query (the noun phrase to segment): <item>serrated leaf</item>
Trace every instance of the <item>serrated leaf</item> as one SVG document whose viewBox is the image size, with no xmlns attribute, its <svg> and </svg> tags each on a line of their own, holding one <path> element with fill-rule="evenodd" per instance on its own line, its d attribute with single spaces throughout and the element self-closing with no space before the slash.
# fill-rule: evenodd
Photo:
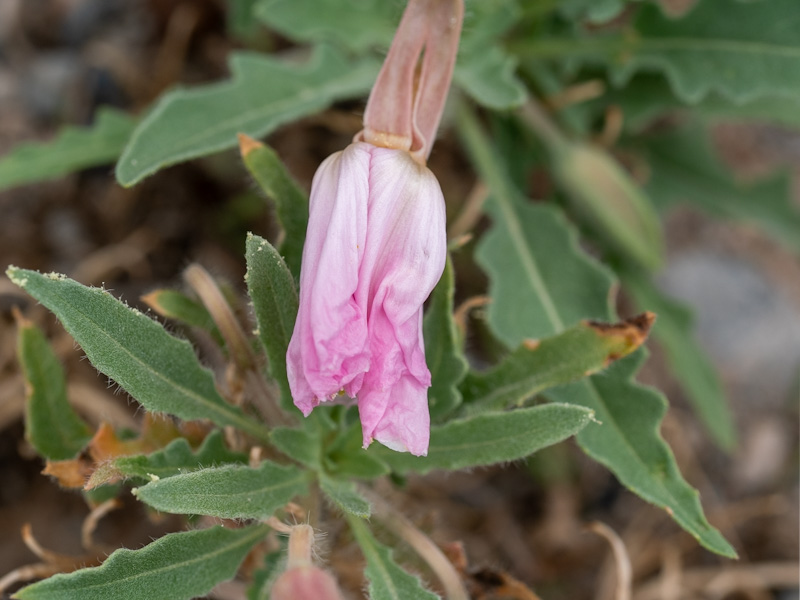
<svg viewBox="0 0 800 600">
<path fill-rule="evenodd" d="M 334 504 L 346 513 L 361 518 L 368 519 L 371 514 L 371 504 L 359 494 L 352 482 L 332 478 L 320 473 L 319 482 L 322 490 Z"/>
<path fill-rule="evenodd" d="M 286 367 L 286 353 L 293 331 L 298 308 L 298 296 L 293 278 L 281 256 L 265 239 L 249 233 L 246 242 L 247 271 L 246 278 L 248 289 L 253 305 L 258 326 L 258 336 L 266 352 L 269 362 L 270 374 L 280 385 L 282 406 L 287 410 L 296 412 L 288 382 Z"/>
<path fill-rule="evenodd" d="M 657 74 L 640 74 L 633 77 L 623 88 L 609 88 L 603 96 L 589 103 L 598 115 L 609 106 L 618 106 L 624 114 L 626 131 L 640 132 L 655 119 L 672 112 L 688 113 L 709 121 L 723 120 L 750 121 L 783 125 L 800 129 L 800 99 L 794 96 L 766 96 L 755 98 L 745 103 L 736 103 L 714 92 L 710 93 L 696 103 L 684 103 L 675 95 L 664 77 Z"/>
<path fill-rule="evenodd" d="M 395 472 L 404 473 L 411 471 L 425 473 L 435 469 L 455 470 L 488 465 L 524 458 L 541 449 L 564 440 L 584 428 L 593 419 L 593 412 L 580 407 L 564 404 L 549 404 L 504 412 L 486 413 L 453 421 L 441 426 L 432 427 L 428 455 L 423 457 L 377 448 L 376 452 Z"/>
<path fill-rule="evenodd" d="M 217 391 L 211 373 L 201 366 L 189 343 L 171 336 L 160 324 L 141 313 L 130 308 L 102 289 L 84 286 L 62 275 L 52 274 L 47 275 L 10 266 L 7 271 L 9 278 L 55 314 L 95 367 L 116 382 L 148 410 L 173 414 L 183 419 L 208 419 L 221 426 L 232 425 L 262 440 L 269 439 L 264 428 L 249 418 L 239 409 L 226 403 Z"/>
<path fill-rule="evenodd" d="M 666 508 L 670 516 L 706 548 L 724 556 L 735 558 L 736 552 L 717 530 L 709 524 L 703 515 L 698 492 L 683 480 L 671 451 L 659 433 L 660 424 L 667 408 L 666 399 L 654 390 L 636 383 L 631 379 L 643 361 L 645 354 L 641 352 L 616 363 L 605 374 L 590 379 L 547 391 L 545 395 L 553 401 L 584 405 L 595 410 L 600 426 L 587 428 L 579 434 L 578 441 L 589 456 L 612 469 L 624 485 L 646 500 L 658 506 Z"/>
<path fill-rule="evenodd" d="M 237 529 L 228 529 L 218 526 L 203 530 L 168 534 L 138 550 L 119 549 L 112 553 L 102 566 L 80 570 L 67 574 L 59 574 L 24 588 L 13 595 L 20 600 L 107 600 L 113 598 L 124 598 L 128 600 L 183 600 L 205 595 L 218 583 L 232 578 L 249 550 L 269 532 L 268 526 L 258 525 Z"/>
<path fill-rule="evenodd" d="M 299 279 L 302 254 L 308 219 L 308 197 L 299 187 L 288 172 L 273 148 L 249 139 L 239 140 L 245 165 L 266 195 L 272 199 L 276 206 L 276 212 L 285 233 L 284 239 L 277 248 L 283 256 L 289 270 L 295 278 Z"/>
<path fill-rule="evenodd" d="M 539 341 L 528 340 L 522 344 L 499 364 L 485 372 L 471 372 L 461 386 L 465 399 L 466 414 L 473 414 L 489 410 L 501 410 L 515 405 L 519 406 L 536 394 L 548 388 L 577 380 L 606 368 L 614 361 L 627 355 L 639 348 L 646 338 L 653 321 L 653 314 L 645 314 L 630 320 L 614 325 L 584 322 L 563 332 Z"/>
<path fill-rule="evenodd" d="M 111 164 L 118 158 L 134 129 L 136 122 L 132 117 L 123 112 L 110 108 L 100 108 L 95 123 L 88 127 L 67 126 L 61 129 L 54 141 L 42 143 L 38 142 L 22 144 L 0 158 L 0 190 L 27 183 L 56 178 L 89 167 Z"/>
<path fill-rule="evenodd" d="M 402 4 L 377 0 L 259 0 L 255 13 L 264 23 L 296 41 L 305 42 L 330 42 L 362 55 L 372 48 L 389 48 L 402 12 Z M 519 13 L 516 0 L 483 0 L 468 4 L 465 15 L 462 39 L 453 80 L 477 101 L 488 108 L 500 110 L 520 105 L 527 96 L 526 89 L 515 75 L 516 59 L 499 46 L 497 38 L 514 25 Z"/>
<path fill-rule="evenodd" d="M 418 578 L 408 573 L 394 562 L 391 550 L 377 542 L 362 519 L 355 517 L 349 516 L 348 520 L 352 532 L 361 549 L 366 561 L 365 575 L 369 583 L 368 593 L 370 600 L 404 600 L 408 599 L 421 600 L 438 600 L 439 596 L 425 589 Z"/>
<path fill-rule="evenodd" d="M 613 312 L 609 304 L 613 280 L 607 271 L 580 253 L 575 243 L 575 232 L 551 210 L 525 204 L 504 173 L 502 164 L 470 114 L 464 112 L 461 121 L 463 138 L 480 175 L 487 183 L 493 195 L 488 206 L 493 225 L 478 247 L 477 258 L 490 277 L 490 292 L 494 301 L 490 307 L 489 322 L 494 332 L 508 345 L 513 347 L 529 337 L 542 337 L 560 332 L 579 317 L 579 311 L 593 318 Z M 726 556 L 735 556 L 734 550 L 706 520 L 697 499 L 697 493 L 681 476 L 670 450 L 657 432 L 664 410 L 664 399 L 650 392 L 642 392 L 631 380 L 632 372 L 613 367 L 603 374 L 547 392 L 547 397 L 592 409 L 603 425 L 588 427 L 577 434 L 577 440 L 585 452 L 612 470 L 622 483 L 643 498 L 666 509 L 678 523 L 710 550 Z M 647 428 L 628 414 L 634 413 L 647 423 Z M 620 362 L 631 366 L 630 358 Z"/>
<path fill-rule="evenodd" d="M 28 441 L 40 455 L 49 460 L 63 460 L 72 458 L 88 443 L 92 436 L 92 430 L 77 414 L 68 401 L 64 370 L 41 330 L 29 321 L 20 318 L 17 351 L 26 387 L 25 424 L 25 436 Z"/>
<path fill-rule="evenodd" d="M 121 457 L 113 460 L 113 466 L 122 476 L 149 479 L 153 477 L 164 478 L 207 467 L 211 467 L 229 463 L 247 464 L 247 455 L 240 452 L 233 452 L 226 447 L 222 431 L 217 430 L 210 433 L 195 452 L 185 438 L 179 438 L 173 441 L 163 449 L 152 453 Z"/>
<path fill-rule="evenodd" d="M 177 89 L 162 96 L 157 105 L 137 127 L 117 164 L 116 175 L 121 186 L 132 186 L 163 167 L 236 146 L 238 132 L 256 138 L 269 134 L 279 126 L 323 109 L 338 100 L 359 96 L 367 92 L 374 81 L 379 66 L 372 60 L 350 61 L 330 47 L 318 47 L 306 64 L 301 66 L 269 56 L 243 52 L 233 53 L 229 62 L 233 80 L 189 89 Z"/>
<path fill-rule="evenodd" d="M 655 337 L 665 351 L 670 369 L 683 388 L 695 411 L 713 438 L 723 449 L 730 450 L 736 445 L 736 433 L 732 417 L 718 376 L 709 358 L 693 338 L 691 312 L 686 306 L 664 294 L 642 276 L 629 275 L 624 278 L 625 287 L 632 295 L 638 307 L 657 312 L 659 318 L 653 331 Z"/>
<path fill-rule="evenodd" d="M 236 465 L 208 468 L 155 481 L 137 489 L 134 493 L 139 500 L 160 511 L 182 514 L 197 514 L 236 519 L 242 518 L 265 519 L 293 498 L 306 492 L 308 485 L 308 473 L 294 466 L 282 466 L 265 460 L 258 468 Z"/>
<path fill-rule="evenodd" d="M 457 387 L 466 374 L 468 366 L 462 350 L 453 315 L 454 303 L 454 273 L 452 260 L 448 257 L 442 277 L 432 293 L 423 323 L 426 361 L 432 377 L 432 384 L 428 391 L 428 402 L 432 421 L 436 422 L 457 408 L 461 403 L 461 394 Z"/>
<path fill-rule="evenodd" d="M 629 44 L 618 56 L 614 76 L 618 82 L 624 82 L 637 71 L 660 70 L 666 75 L 677 95 L 689 102 L 696 102 L 711 91 L 716 91 L 726 97 L 742 102 L 760 96 L 775 94 L 791 96 L 800 93 L 800 41 L 795 33 L 800 27 L 800 15 L 794 0 L 771 0 L 765 3 L 730 0 L 702 0 L 684 18 L 674 19 L 665 16 L 657 5 L 645 3 L 639 10 L 634 24 L 636 37 L 631 36 Z"/>
<path fill-rule="evenodd" d="M 647 188 L 654 200 L 662 207 L 678 203 L 685 203 L 713 214 L 757 224 L 767 232 L 775 236 L 795 252 L 800 252 L 800 211 L 791 203 L 789 179 L 783 175 L 748 185 L 737 183 L 730 172 L 724 168 L 712 154 L 706 134 L 694 127 L 644 139 L 651 173 Z"/>
</svg>

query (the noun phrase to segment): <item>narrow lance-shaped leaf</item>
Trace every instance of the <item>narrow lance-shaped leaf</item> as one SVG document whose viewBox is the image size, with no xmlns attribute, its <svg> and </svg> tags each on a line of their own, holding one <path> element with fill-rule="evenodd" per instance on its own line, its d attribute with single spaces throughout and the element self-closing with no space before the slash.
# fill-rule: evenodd
<svg viewBox="0 0 800 600">
<path fill-rule="evenodd" d="M 25 437 L 40 455 L 51 461 L 73 458 L 88 442 L 92 436 L 91 428 L 75 413 L 68 400 L 66 382 L 62 366 L 42 332 L 32 322 L 20 317 L 18 321 L 19 330 L 18 339 L 18 354 L 26 386 Z"/>
<path fill-rule="evenodd" d="M 298 411 L 293 404 L 286 368 L 286 352 L 293 331 L 298 308 L 298 298 L 294 280 L 281 256 L 265 239 L 249 233 L 246 242 L 247 271 L 246 278 L 248 289 L 253 305 L 258 326 L 258 334 L 269 360 L 270 375 L 280 384 L 282 405 L 285 409 L 294 412 Z"/>
<path fill-rule="evenodd" d="M 460 124 L 463 138 L 477 168 L 493 194 L 487 207 L 494 225 L 478 246 L 477 259 L 490 277 L 490 292 L 495 301 L 489 308 L 489 322 L 495 334 L 512 348 L 530 337 L 542 337 L 560 332 L 582 316 L 607 320 L 612 311 L 609 305 L 612 277 L 577 248 L 574 231 L 551 209 L 526 204 L 510 183 L 499 160 L 471 114 L 462 111 Z M 621 482 L 643 498 L 666 509 L 674 519 L 708 549 L 727 556 L 735 556 L 734 550 L 706 520 L 697 499 L 697 493 L 680 475 L 672 453 L 658 433 L 658 426 L 665 410 L 665 399 L 651 392 L 644 392 L 631 381 L 632 372 L 618 368 L 570 385 L 568 394 L 555 387 L 546 397 L 592 409 L 601 425 L 588 427 L 576 437 L 585 452 L 612 470 Z M 630 418 L 631 413 L 638 415 L 648 425 Z"/>
<path fill-rule="evenodd" d="M 268 440 L 268 434 L 262 426 L 250 419 L 239 409 L 225 402 L 215 387 L 211 373 L 201 366 L 189 343 L 171 336 L 159 323 L 115 299 L 104 289 L 86 287 L 62 275 L 44 274 L 9 266 L 7 274 L 11 280 L 53 312 L 84 351 L 94 366 L 117 383 L 150 411 L 170 413 L 186 420 L 207 419 L 221 426 L 232 425 L 260 439 Z"/>
<path fill-rule="evenodd" d="M 795 252 L 800 252 L 800 211 L 790 202 L 790 183 L 787 176 L 774 177 L 768 180 L 747 185 L 735 181 L 731 173 L 722 166 L 712 153 L 707 135 L 696 127 L 692 127 L 645 139 L 646 145 L 645 150 L 651 171 L 647 189 L 655 201 L 662 207 L 678 203 L 686 203 L 712 214 L 756 223 L 768 233 L 777 237 Z"/>
<path fill-rule="evenodd" d="M 247 455 L 239 452 L 233 452 L 226 447 L 221 430 L 216 430 L 208 435 L 199 448 L 194 453 L 186 438 L 178 438 L 161 450 L 150 453 L 118 457 L 99 467 L 92 475 L 86 485 L 87 489 L 126 477 L 135 477 L 148 480 L 154 477 L 165 478 L 206 467 L 217 466 L 228 463 L 247 464 Z"/>
<path fill-rule="evenodd" d="M 265 519 L 296 496 L 307 492 L 309 473 L 293 466 L 282 466 L 265 460 L 258 468 L 239 465 L 230 465 L 209 468 L 154 481 L 134 491 L 134 495 L 143 502 L 161 511 L 182 514 L 197 514 L 236 519 L 244 518 Z"/>
<path fill-rule="evenodd" d="M 360 96 L 368 91 L 377 73 L 378 65 L 373 60 L 349 61 L 331 47 L 318 47 L 306 65 L 301 66 L 269 56 L 241 52 L 233 54 L 230 60 L 231 81 L 207 85 L 188 90 L 179 89 L 166 94 L 135 130 L 117 165 L 116 176 L 122 186 L 131 186 L 164 167 L 236 146 L 238 133 L 243 133 L 256 138 L 266 135 L 281 125 L 321 110 L 338 100 Z"/>
<path fill-rule="evenodd" d="M 82 569 L 69 574 L 59 574 L 24 588 L 14 595 L 20 600 L 107 600 L 113 598 L 124 598 L 128 600 L 184 600 L 205 595 L 218 583 L 232 578 L 250 549 L 268 533 L 269 529 L 265 524 L 237 529 L 227 529 L 219 525 L 205 530 L 168 534 L 138 550 L 118 549 L 99 567 Z"/>
<path fill-rule="evenodd" d="M 446 416 L 461 404 L 461 394 L 457 387 L 466 374 L 468 367 L 461 346 L 453 315 L 454 275 L 452 260 L 448 257 L 442 277 L 431 295 L 430 304 L 424 318 L 423 327 L 425 345 L 426 361 L 432 377 L 432 384 L 428 391 L 428 396 L 431 418 L 434 422 Z"/>
<path fill-rule="evenodd" d="M 308 197 L 292 178 L 275 151 L 271 148 L 244 135 L 239 136 L 241 154 L 248 170 L 262 189 L 275 203 L 277 214 L 285 234 L 278 248 L 283 256 L 290 271 L 295 279 L 299 279 L 302 254 L 308 219 Z"/>
<path fill-rule="evenodd" d="M 659 317 L 653 334 L 665 351 L 668 362 L 675 377 L 684 389 L 695 411 L 716 442 L 724 449 L 729 450 L 735 446 L 736 434 L 733 421 L 720 381 L 712 363 L 693 337 L 691 314 L 687 307 L 663 294 L 642 276 L 629 275 L 624 278 L 625 287 L 632 295 L 638 307 L 656 311 Z"/>
<path fill-rule="evenodd" d="M 501 410 L 514 405 L 518 406 L 543 390 L 580 379 L 608 367 L 612 362 L 633 352 L 644 343 L 654 319 L 653 313 L 646 313 L 614 325 L 591 322 L 584 322 L 561 333 L 541 340 L 528 340 L 499 364 L 485 372 L 473 372 L 468 375 L 461 387 L 465 397 L 465 409 L 468 415 L 489 410 Z"/>
<path fill-rule="evenodd" d="M 361 549 L 366 561 L 365 575 L 369 583 L 368 593 L 371 600 L 400 600 L 405 599 L 426 600 L 438 600 L 438 596 L 425 589 L 418 578 L 410 574 L 397 565 L 393 559 L 391 550 L 376 541 L 364 520 L 353 516 L 348 516 L 348 522 L 355 538 Z"/>
<path fill-rule="evenodd" d="M 0 190 L 27 183 L 56 178 L 86 168 L 110 164 L 116 161 L 132 133 L 136 123 L 132 117 L 120 111 L 109 108 L 101 108 L 98 112 L 96 120 L 91 126 L 83 128 L 71 126 L 64 127 L 53 141 L 44 143 L 24 143 L 0 158 Z"/>
<path fill-rule="evenodd" d="M 141 297 L 141 300 L 162 317 L 170 318 L 195 327 L 211 332 L 221 341 L 221 337 L 208 310 L 200 303 L 177 290 L 159 289 Z"/>
<path fill-rule="evenodd" d="M 548 404 L 540 406 L 503 412 L 487 413 L 452 421 L 444 425 L 431 428 L 431 438 L 427 457 L 418 457 L 405 453 L 394 452 L 381 447 L 375 451 L 395 472 L 404 473 L 410 471 L 425 473 L 435 469 L 454 470 L 482 466 L 524 458 L 543 448 L 560 442 L 583 429 L 593 418 L 593 411 L 581 407 L 564 404 Z"/>
</svg>

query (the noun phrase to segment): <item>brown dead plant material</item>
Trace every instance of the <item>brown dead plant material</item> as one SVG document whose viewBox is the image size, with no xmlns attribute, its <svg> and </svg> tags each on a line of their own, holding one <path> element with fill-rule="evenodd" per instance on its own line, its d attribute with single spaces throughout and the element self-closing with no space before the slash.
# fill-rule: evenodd
<svg viewBox="0 0 800 600">
<path fill-rule="evenodd" d="M 81 539 L 85 554 L 76 556 L 60 554 L 47 549 L 41 546 L 34 536 L 30 524 L 26 523 L 22 526 L 21 533 L 22 539 L 29 550 L 39 558 L 41 562 L 25 565 L 10 572 L 0 579 L 0 595 L 16 583 L 49 577 L 58 573 L 69 573 L 82 568 L 100 565 L 104 557 L 108 555 L 110 549 L 105 546 L 96 543 L 93 537 L 94 532 L 100 519 L 111 511 L 121 507 L 122 503 L 116 499 L 111 499 L 94 508 L 86 517 L 83 522 Z"/>
</svg>

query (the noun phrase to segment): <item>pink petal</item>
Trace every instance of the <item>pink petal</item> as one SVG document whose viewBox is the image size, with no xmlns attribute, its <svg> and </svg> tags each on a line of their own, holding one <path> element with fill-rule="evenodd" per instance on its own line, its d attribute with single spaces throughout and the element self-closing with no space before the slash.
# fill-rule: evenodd
<svg viewBox="0 0 800 600">
<path fill-rule="evenodd" d="M 287 369 L 291 391 L 296 404 L 306 416 L 321 401 L 331 399 L 343 390 L 353 398 L 358 392 L 365 372 L 369 369 L 366 315 L 354 296 L 359 284 L 359 271 L 364 252 L 366 237 L 370 154 L 369 149 L 358 145 L 351 145 L 342 152 L 334 154 L 323 162 L 313 179 L 310 200 L 308 230 L 304 249 L 300 281 L 300 300 L 297 320 L 287 354 Z"/>
</svg>

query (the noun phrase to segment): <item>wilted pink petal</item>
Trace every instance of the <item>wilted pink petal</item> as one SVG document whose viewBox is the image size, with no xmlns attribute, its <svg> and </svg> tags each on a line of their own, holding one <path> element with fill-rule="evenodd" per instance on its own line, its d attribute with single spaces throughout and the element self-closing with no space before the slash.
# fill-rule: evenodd
<svg viewBox="0 0 800 600">
<path fill-rule="evenodd" d="M 308 229 L 304 250 L 300 286 L 301 291 L 298 316 L 287 354 L 287 371 L 295 404 L 307 416 L 318 403 L 333 397 L 343 390 L 352 397 L 358 393 L 364 373 L 369 369 L 366 316 L 363 306 L 359 306 L 355 298 L 366 237 L 370 155 L 367 148 L 354 145 L 329 157 L 319 168 L 312 183 Z"/>
<path fill-rule="evenodd" d="M 365 447 L 375 439 L 391 448 L 426 455 L 430 434 L 427 391 L 432 379 L 426 364 L 422 336 L 422 306 L 441 276 L 446 258 L 445 205 L 439 184 L 425 165 L 443 109 L 455 61 L 463 13 L 463 0 L 410 0 L 365 111 L 365 128 L 348 148 L 324 161 L 312 183 L 309 222 L 301 272 L 299 313 L 287 354 L 288 377 L 295 403 L 306 416 L 317 404 L 344 395 L 357 397 Z"/>
</svg>

